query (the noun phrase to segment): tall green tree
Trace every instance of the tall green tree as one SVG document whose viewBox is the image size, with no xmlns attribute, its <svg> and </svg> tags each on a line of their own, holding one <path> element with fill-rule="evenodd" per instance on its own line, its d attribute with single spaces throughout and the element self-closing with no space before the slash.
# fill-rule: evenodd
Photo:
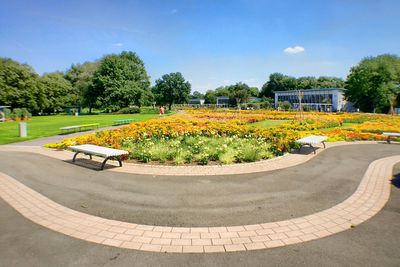
<svg viewBox="0 0 400 267">
<path fill-rule="evenodd" d="M 191 90 L 191 84 L 185 80 L 183 76 L 179 71 L 175 73 L 165 74 L 161 78 L 156 80 L 156 83 L 152 90 L 158 102 L 162 104 L 167 104 L 170 110 L 173 104 L 187 103 Z"/>
<path fill-rule="evenodd" d="M 346 85 L 346 98 L 357 106 L 361 111 L 368 112 L 388 112 L 391 108 L 393 109 L 394 100 L 399 95 L 400 77 L 400 57 L 393 55 L 385 54 L 380 56 L 364 58 L 357 66 L 351 68 L 350 73 L 347 78 Z"/>
<path fill-rule="evenodd" d="M 242 83 L 238 83 L 234 85 L 229 87 L 230 95 L 231 98 L 235 99 L 238 110 L 240 108 L 241 103 L 247 103 L 251 95 L 251 91 L 250 87 L 246 84 Z"/>
<path fill-rule="evenodd" d="M 89 86 L 87 93 L 104 108 L 109 111 L 115 111 L 127 106 L 132 105 L 140 106 L 147 102 L 151 101 L 150 83 L 150 79 L 146 71 L 143 61 L 134 52 L 123 52 L 120 54 L 115 54 L 106 56 L 101 60 L 99 65 L 93 76 L 92 86 Z"/>
<path fill-rule="evenodd" d="M 44 113 L 49 113 L 58 112 L 62 110 L 67 106 L 72 105 L 77 105 L 79 101 L 79 93 L 74 89 L 72 85 L 64 76 L 63 72 L 56 72 L 52 73 L 47 73 L 40 77 L 39 82 L 39 87 L 45 92 L 46 100 L 42 107 Z"/>
<path fill-rule="evenodd" d="M 205 95 L 197 91 L 194 91 L 191 96 L 193 99 L 204 99 Z"/>
<path fill-rule="evenodd" d="M 207 90 L 205 94 L 205 103 L 208 104 L 216 104 L 217 100 L 217 98 L 216 94 L 214 90 Z"/>
<path fill-rule="evenodd" d="M 345 83 L 343 80 L 343 79 L 335 77 L 330 77 L 322 76 L 317 79 L 317 88 L 344 88 L 345 84 Z"/>
<path fill-rule="evenodd" d="M 318 85 L 317 80 L 315 77 L 311 76 L 306 76 L 304 77 L 300 77 L 296 79 L 296 88 L 294 88 L 298 90 L 307 89 L 313 89 L 318 88 Z"/>
<path fill-rule="evenodd" d="M 93 108 L 99 107 L 101 103 L 98 99 L 98 96 L 101 95 L 101 91 L 96 91 L 93 87 L 93 80 L 94 74 L 98 68 L 100 61 L 93 62 L 87 62 L 80 64 L 72 65 L 70 69 L 66 72 L 65 76 L 67 80 L 71 83 L 73 87 L 79 96 L 80 100 L 79 103 L 83 106 L 89 108 L 89 113 L 91 113 Z"/>
<path fill-rule="evenodd" d="M 297 83 L 296 78 L 278 73 L 272 73 L 269 77 L 269 79 L 262 87 L 260 95 L 262 96 L 269 97 L 274 97 L 274 91 L 276 91 L 295 90 L 297 87 Z"/>
<path fill-rule="evenodd" d="M 28 108 L 31 112 L 36 113 L 42 109 L 46 102 L 45 93 L 38 85 L 38 81 L 39 77 L 29 65 L 25 64 L 21 64 L 9 58 L 0 58 L 0 105 L 9 105 L 13 108 L 20 108 L 24 107 Z"/>
<path fill-rule="evenodd" d="M 248 88 L 250 89 L 250 96 L 253 97 L 259 97 L 260 93 L 259 89 L 256 87 L 252 87 Z"/>
</svg>

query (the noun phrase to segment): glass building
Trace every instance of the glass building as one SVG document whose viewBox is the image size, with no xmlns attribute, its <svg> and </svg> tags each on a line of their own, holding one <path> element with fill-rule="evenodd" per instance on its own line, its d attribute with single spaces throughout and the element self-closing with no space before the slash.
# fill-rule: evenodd
<svg viewBox="0 0 400 267">
<path fill-rule="evenodd" d="M 301 99 L 302 107 L 305 109 L 319 111 L 325 111 L 329 112 L 336 111 L 351 111 L 352 107 L 351 107 L 350 103 L 345 100 L 344 95 L 345 89 L 341 88 L 323 88 L 319 89 L 308 89 L 300 90 L 278 91 L 274 91 L 275 97 L 275 108 L 278 108 L 278 103 L 286 101 L 290 103 L 293 109 L 298 109 L 300 103 L 299 99 Z"/>
</svg>

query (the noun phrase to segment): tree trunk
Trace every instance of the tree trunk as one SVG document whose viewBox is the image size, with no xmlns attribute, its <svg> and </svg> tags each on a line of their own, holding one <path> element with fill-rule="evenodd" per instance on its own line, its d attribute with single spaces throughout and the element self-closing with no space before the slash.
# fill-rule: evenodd
<svg viewBox="0 0 400 267">
<path fill-rule="evenodd" d="M 236 98 L 237 106 L 238 110 L 241 110 L 240 104 L 241 102 L 240 98 Z"/>
<path fill-rule="evenodd" d="M 169 103 L 168 108 L 169 106 L 169 110 L 173 109 L 172 108 L 172 104 L 174 103 Z"/>
</svg>

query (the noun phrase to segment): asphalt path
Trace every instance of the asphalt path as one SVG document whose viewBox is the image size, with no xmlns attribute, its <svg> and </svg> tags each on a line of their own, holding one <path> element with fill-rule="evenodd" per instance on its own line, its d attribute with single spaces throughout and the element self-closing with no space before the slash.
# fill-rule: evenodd
<svg viewBox="0 0 400 267">
<path fill-rule="evenodd" d="M 235 225 L 273 221 L 306 215 L 335 205 L 352 194 L 360 181 L 368 165 L 375 159 L 398 154 L 400 145 L 359 145 L 336 147 L 328 149 L 306 163 L 290 168 L 264 173 L 218 177 L 173 177 L 137 175 L 95 171 L 35 154 L 11 152 L 0 160 L 0 171 L 6 173 L 53 200 L 68 207 L 88 213 L 114 219 L 149 224 L 183 226 L 202 226 Z M 399 178 L 395 179 L 389 203 L 378 215 L 353 229 L 319 240 L 273 249 L 247 252 L 208 254 L 174 254 L 154 253 L 114 248 L 78 240 L 41 227 L 24 218 L 0 199 L 0 266 L 177 266 L 367 266 L 400 266 L 400 203 Z M 395 173 L 400 173 L 400 166 L 396 166 Z"/>
</svg>

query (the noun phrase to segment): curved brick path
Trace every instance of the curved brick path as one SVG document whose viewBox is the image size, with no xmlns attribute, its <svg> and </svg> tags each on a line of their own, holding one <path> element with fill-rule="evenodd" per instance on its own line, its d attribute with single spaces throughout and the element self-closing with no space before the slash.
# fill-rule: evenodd
<svg viewBox="0 0 400 267">
<path fill-rule="evenodd" d="M 374 161 L 369 166 L 360 184 L 354 194 L 341 203 L 333 207 L 314 214 L 289 220 L 250 225 L 219 227 L 193 227 L 189 228 L 142 225 L 105 219 L 75 211 L 60 205 L 54 202 L 5 174 L 0 172 L 0 196 L 25 217 L 36 223 L 60 233 L 91 242 L 124 248 L 147 251 L 166 252 L 189 253 L 223 252 L 262 249 L 282 246 L 309 241 L 344 231 L 369 219 L 383 208 L 389 197 L 393 165 L 400 161 L 400 156 L 393 156 Z"/>
</svg>

